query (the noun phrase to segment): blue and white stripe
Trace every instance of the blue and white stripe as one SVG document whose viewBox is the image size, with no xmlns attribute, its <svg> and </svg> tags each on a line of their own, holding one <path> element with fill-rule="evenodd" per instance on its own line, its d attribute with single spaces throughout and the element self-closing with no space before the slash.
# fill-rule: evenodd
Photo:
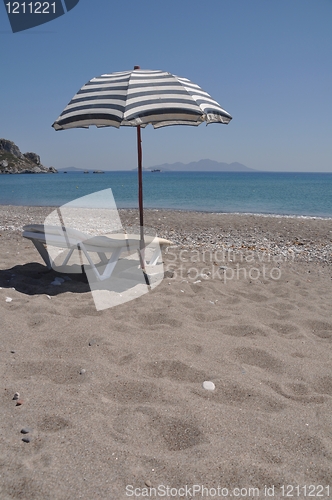
<svg viewBox="0 0 332 500">
<path fill-rule="evenodd" d="M 88 127 L 92 125 L 99 127 L 112 126 L 117 127 L 124 126 L 139 126 L 144 127 L 150 123 L 155 128 L 171 125 L 198 125 L 203 122 L 209 123 L 216 122 L 228 124 L 232 117 L 208 94 L 197 85 L 184 78 L 177 77 L 165 71 L 136 69 L 134 70 L 102 75 L 91 80 L 80 89 L 67 106 L 53 125 L 56 130 L 60 130 L 79 127 Z"/>
</svg>

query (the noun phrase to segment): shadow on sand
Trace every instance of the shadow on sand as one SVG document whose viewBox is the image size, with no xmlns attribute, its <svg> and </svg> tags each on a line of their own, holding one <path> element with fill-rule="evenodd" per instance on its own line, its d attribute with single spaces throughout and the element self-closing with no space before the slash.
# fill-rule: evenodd
<svg viewBox="0 0 332 500">
<path fill-rule="evenodd" d="M 9 289 L 14 288 L 19 292 L 29 295 L 44 295 L 55 296 L 66 292 L 79 293 L 85 293 L 90 291 L 89 284 L 85 273 L 69 274 L 61 274 L 53 270 L 48 270 L 47 267 L 39 263 L 33 262 L 22 265 L 18 265 L 8 269 L 0 270 L 0 287 Z M 54 285 L 50 284 L 58 277 L 65 278 L 61 285 Z"/>
</svg>

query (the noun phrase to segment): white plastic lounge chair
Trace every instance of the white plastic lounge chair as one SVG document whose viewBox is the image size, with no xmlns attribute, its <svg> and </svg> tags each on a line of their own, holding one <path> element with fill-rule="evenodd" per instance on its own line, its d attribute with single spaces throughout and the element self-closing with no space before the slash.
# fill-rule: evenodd
<svg viewBox="0 0 332 500">
<path fill-rule="evenodd" d="M 140 247 L 140 236 L 137 234 L 110 234 L 106 236 L 94 236 L 88 235 L 80 231 L 66 227 L 34 224 L 23 226 L 23 237 L 32 241 L 48 268 L 57 270 L 65 267 L 76 250 L 83 253 L 91 267 L 98 281 L 104 281 L 110 277 L 122 253 L 126 253 L 127 256 L 138 252 Z M 168 246 L 173 244 L 171 241 L 161 238 L 146 235 L 144 238 L 145 242 L 145 249 L 148 247 L 153 249 L 153 253 L 148 262 L 144 261 L 148 267 L 156 265 L 163 249 Z M 68 250 L 63 257 L 63 261 L 59 264 L 54 262 L 48 250 L 48 246 L 56 247 L 64 250 Z M 93 252 L 97 254 L 100 260 L 100 263 L 95 263 L 92 257 Z"/>
</svg>

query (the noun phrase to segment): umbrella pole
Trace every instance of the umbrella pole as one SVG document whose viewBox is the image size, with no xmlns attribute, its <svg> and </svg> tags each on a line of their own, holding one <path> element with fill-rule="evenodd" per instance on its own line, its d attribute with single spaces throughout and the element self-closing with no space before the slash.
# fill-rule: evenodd
<svg viewBox="0 0 332 500">
<path fill-rule="evenodd" d="M 138 161 L 138 189 L 139 209 L 140 231 L 140 252 L 139 250 L 140 263 L 147 286 L 150 287 L 150 281 L 145 269 L 145 252 L 144 231 L 143 208 L 143 200 L 142 165 L 142 159 L 141 132 L 141 128 L 138 124 L 137 129 L 137 139 Z"/>
<path fill-rule="evenodd" d="M 141 134 L 141 130 L 140 126 L 137 126 L 137 138 L 138 160 L 138 188 L 139 210 L 139 215 L 141 235 L 141 240 L 145 239 L 144 238 L 144 233 L 143 229 L 144 225 L 143 218 L 143 197 L 142 174 L 142 157 Z"/>
</svg>

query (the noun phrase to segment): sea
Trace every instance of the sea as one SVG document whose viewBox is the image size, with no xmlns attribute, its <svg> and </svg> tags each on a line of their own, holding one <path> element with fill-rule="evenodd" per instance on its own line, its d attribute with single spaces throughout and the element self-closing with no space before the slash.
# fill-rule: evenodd
<svg viewBox="0 0 332 500">
<path fill-rule="evenodd" d="M 145 208 L 182 210 L 227 213 L 241 213 L 266 215 L 332 218 L 332 173 L 249 172 L 152 172 L 143 172 L 143 195 Z M 60 206 L 75 199 L 111 187 L 117 208 L 133 208 L 138 206 L 137 184 L 137 171 L 115 171 L 99 174 L 78 172 L 73 173 L 0 175 L 0 205 L 46 206 Z"/>
</svg>

